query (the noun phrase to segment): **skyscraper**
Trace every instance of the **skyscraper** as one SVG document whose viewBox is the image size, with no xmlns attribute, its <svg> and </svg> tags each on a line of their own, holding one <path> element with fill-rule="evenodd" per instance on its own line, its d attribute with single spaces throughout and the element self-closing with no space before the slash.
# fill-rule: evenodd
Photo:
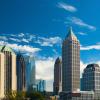
<svg viewBox="0 0 100 100">
<path fill-rule="evenodd" d="M 61 75 L 62 70 L 61 66 L 62 67 L 61 59 L 58 57 L 55 62 L 54 69 L 54 82 L 53 86 L 54 94 L 57 95 L 60 90 L 61 92 L 61 81 L 62 73 Z"/>
<path fill-rule="evenodd" d="M 36 72 L 35 61 L 35 59 L 32 55 L 30 58 L 31 69 L 30 74 L 30 85 L 35 85 Z"/>
<path fill-rule="evenodd" d="M 37 91 L 42 92 L 46 91 L 46 81 L 41 79 L 37 79 L 36 81 Z"/>
<path fill-rule="evenodd" d="M 20 91 L 25 91 L 26 89 L 26 67 L 25 60 L 24 56 L 20 53 L 18 53 L 17 56 L 17 64 L 16 62 L 17 66 L 17 90 Z"/>
<path fill-rule="evenodd" d="M 29 88 L 33 88 L 35 86 L 33 86 L 35 83 L 36 72 L 35 65 L 35 61 L 34 56 L 27 56 L 25 57 L 26 63 L 26 83 L 27 91 Z"/>
<path fill-rule="evenodd" d="M 14 51 L 10 48 L 6 46 L 0 46 L 0 96 L 1 98 L 5 96 L 3 95 L 10 91 L 15 90 L 17 89 L 16 74 L 16 55 Z"/>
<path fill-rule="evenodd" d="M 80 87 L 80 45 L 79 41 L 75 35 L 74 34 L 72 30 L 72 28 L 70 28 L 66 37 L 64 41 L 63 40 L 62 49 L 62 91 L 65 92 L 70 92 L 79 91 Z"/>
<path fill-rule="evenodd" d="M 91 64 L 87 65 L 87 66 L 84 70 L 82 77 L 82 90 L 85 91 L 93 91 L 97 93 L 100 93 L 100 68 L 98 64 Z"/>
</svg>

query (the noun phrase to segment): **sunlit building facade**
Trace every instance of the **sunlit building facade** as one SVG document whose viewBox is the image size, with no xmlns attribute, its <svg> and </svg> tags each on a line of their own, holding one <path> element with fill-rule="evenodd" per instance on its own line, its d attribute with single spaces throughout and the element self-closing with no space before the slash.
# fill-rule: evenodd
<svg viewBox="0 0 100 100">
<path fill-rule="evenodd" d="M 62 47 L 62 91 L 65 92 L 72 92 L 79 91 L 80 89 L 80 45 L 79 41 L 75 35 L 72 30 L 72 28 L 70 28 L 68 32 L 68 34 L 63 42 Z"/>
<path fill-rule="evenodd" d="M 17 76 L 16 73 L 17 75 L 16 70 L 16 55 L 14 51 L 10 48 L 6 46 L 0 46 L 0 98 L 3 98 L 7 92 L 17 90 Z"/>
</svg>

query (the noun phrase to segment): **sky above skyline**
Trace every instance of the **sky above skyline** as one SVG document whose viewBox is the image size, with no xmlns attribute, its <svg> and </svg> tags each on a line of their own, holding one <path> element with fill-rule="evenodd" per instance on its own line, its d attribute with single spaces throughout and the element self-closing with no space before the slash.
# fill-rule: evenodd
<svg viewBox="0 0 100 100">
<path fill-rule="evenodd" d="M 100 11 L 99 1 L 97 0 L 45 0 L 8 0 L 10 1 L 5 0 L 1 0 L 0 3 L 0 45 L 4 45 L 5 44 L 13 48 L 14 50 L 22 52 L 27 55 L 31 55 L 35 56 L 36 62 L 36 76 L 37 78 L 41 78 L 47 80 L 47 90 L 50 91 L 52 90 L 53 76 L 54 61 L 59 55 L 61 58 L 61 48 L 62 42 L 66 36 L 69 28 L 71 25 L 73 29 L 73 31 L 79 40 L 80 42 L 81 48 L 80 53 L 81 59 L 80 57 L 80 62 L 81 74 L 88 63 L 96 63 L 100 64 L 100 15 L 99 11 Z"/>
</svg>

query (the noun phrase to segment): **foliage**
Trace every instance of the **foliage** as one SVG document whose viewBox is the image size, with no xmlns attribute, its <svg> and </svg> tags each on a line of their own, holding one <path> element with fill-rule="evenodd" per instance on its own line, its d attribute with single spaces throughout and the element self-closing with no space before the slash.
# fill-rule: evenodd
<svg viewBox="0 0 100 100">
<path fill-rule="evenodd" d="M 26 95 L 27 98 L 31 98 L 31 100 L 45 100 L 43 95 L 41 93 L 37 92 L 27 92 Z"/>
<path fill-rule="evenodd" d="M 40 94 L 42 93 L 32 91 L 30 92 L 18 91 L 19 92 L 14 91 L 10 91 L 5 94 L 5 99 L 3 100 L 25 100 L 25 98 L 31 98 L 28 100 L 45 100 L 43 94 Z"/>
</svg>

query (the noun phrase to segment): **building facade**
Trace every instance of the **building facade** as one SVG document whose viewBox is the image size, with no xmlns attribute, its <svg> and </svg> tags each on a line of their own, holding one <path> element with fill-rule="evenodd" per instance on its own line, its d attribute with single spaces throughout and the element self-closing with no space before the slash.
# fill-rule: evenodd
<svg viewBox="0 0 100 100">
<path fill-rule="evenodd" d="M 26 91 L 26 67 L 25 60 L 24 56 L 20 53 L 18 53 L 17 56 L 17 64 L 16 62 L 17 66 L 17 90 L 20 91 Z"/>
<path fill-rule="evenodd" d="M 27 90 L 30 90 L 31 87 L 31 89 L 34 88 L 34 86 L 37 87 L 35 86 L 36 82 L 36 72 L 35 61 L 34 56 L 27 56 L 25 57 L 26 63 L 26 86 Z"/>
<path fill-rule="evenodd" d="M 16 70 L 16 55 L 14 51 L 10 48 L 6 46 L 0 46 L 0 97 L 3 98 L 7 92 L 8 93 L 10 91 L 17 90 L 17 76 L 16 73 L 17 75 Z"/>
<path fill-rule="evenodd" d="M 46 81 L 45 80 L 37 79 L 36 81 L 37 91 L 42 92 L 46 91 Z"/>
<path fill-rule="evenodd" d="M 81 79 L 80 78 L 80 46 L 79 42 L 76 37 L 73 33 L 71 29 L 70 29 L 68 34 L 66 38 L 63 42 L 62 49 L 62 92 L 60 94 L 60 100 L 99 100 L 100 98 L 100 67 L 96 64 L 91 64 L 87 65 L 87 66 L 84 70 L 84 72 Z M 81 88 L 81 92 L 80 89 L 80 79 L 81 81 L 81 86 L 82 84 Z"/>
<path fill-rule="evenodd" d="M 70 28 L 68 32 L 68 34 L 63 42 L 62 47 L 62 91 L 65 92 L 70 92 L 79 91 L 80 89 L 80 44 L 77 38 L 74 34 L 72 30 L 72 28 Z"/>
<path fill-rule="evenodd" d="M 96 93 L 100 93 L 100 68 L 98 64 L 91 64 L 87 65 L 87 66 L 84 70 L 82 77 L 82 90 L 85 91 L 94 91 Z"/>
<path fill-rule="evenodd" d="M 53 90 L 55 95 L 59 94 L 57 93 L 60 92 L 62 87 L 61 88 L 62 84 L 62 80 L 61 82 L 62 78 L 62 63 L 60 58 L 58 57 L 55 62 L 54 69 L 54 77 Z"/>
</svg>

